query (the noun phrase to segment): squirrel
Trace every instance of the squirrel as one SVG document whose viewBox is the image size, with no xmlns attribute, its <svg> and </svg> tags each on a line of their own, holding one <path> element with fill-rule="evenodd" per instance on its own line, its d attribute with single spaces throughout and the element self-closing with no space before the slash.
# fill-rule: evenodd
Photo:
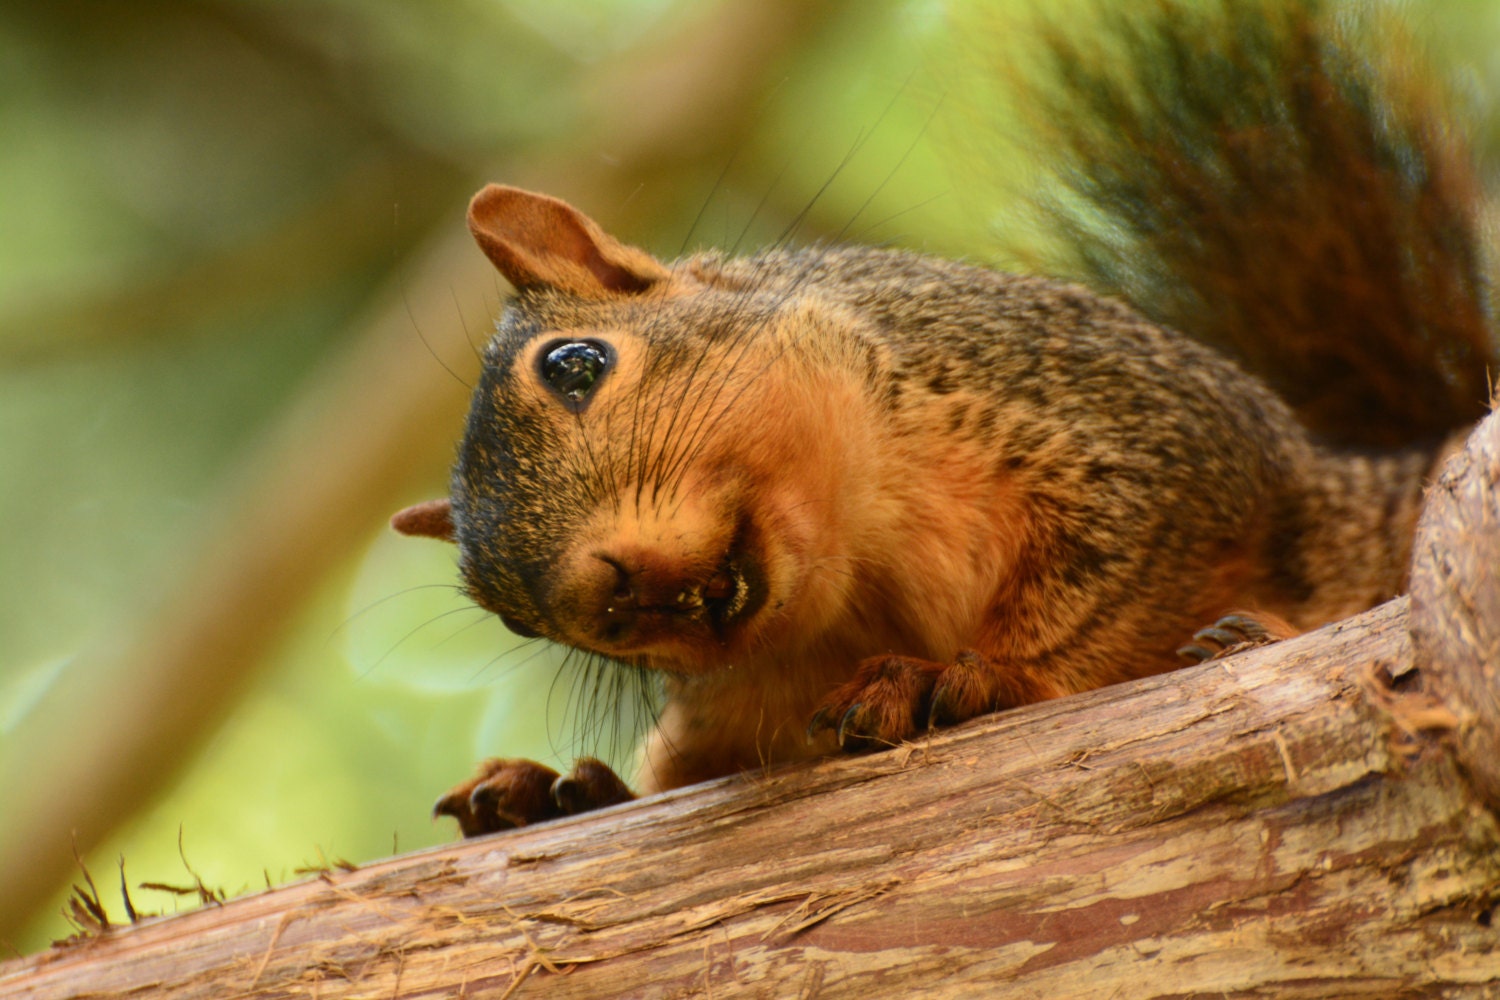
<svg viewBox="0 0 1500 1000">
<path fill-rule="evenodd" d="M 1032 95 L 1071 193 L 1049 218 L 1075 252 L 1053 270 L 1093 285 L 1007 273 L 902 250 L 849 246 L 775 247 L 741 259 L 706 251 L 669 263 L 615 239 L 574 207 L 549 196 L 492 184 L 474 196 L 467 221 L 480 248 L 516 291 L 487 346 L 447 498 L 399 512 L 397 530 L 456 542 L 467 593 L 519 635 L 543 637 L 663 676 L 666 701 L 643 750 L 637 791 L 657 791 L 772 764 L 901 743 L 931 727 L 1155 673 L 1345 618 L 1402 592 L 1424 483 L 1485 407 L 1498 352 L 1486 296 L 1474 169 L 1428 81 L 1353 48 L 1328 16 L 1306 2 L 1214 11 L 1168 1 L 1113 24 L 1126 59 L 1097 58 L 1056 34 L 1045 40 L 1063 83 Z M 636 793 L 604 764 L 586 757 L 565 777 L 526 759 L 491 759 L 436 806 L 469 836 L 625 801 Z"/>
</svg>

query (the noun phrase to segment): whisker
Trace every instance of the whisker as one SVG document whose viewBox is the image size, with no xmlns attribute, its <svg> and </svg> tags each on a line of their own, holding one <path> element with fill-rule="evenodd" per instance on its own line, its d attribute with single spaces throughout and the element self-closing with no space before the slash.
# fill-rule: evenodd
<svg viewBox="0 0 1500 1000">
<path fill-rule="evenodd" d="M 399 590 L 376 599 L 348 616 L 331 630 L 327 638 L 330 641 L 360 618 L 387 602 L 422 590 L 435 589 L 446 589 L 462 595 L 464 592 L 461 586 L 450 583 L 433 583 L 416 585 Z"/>
<path fill-rule="evenodd" d="M 404 634 L 371 665 L 359 674 L 360 679 L 365 679 L 377 669 L 399 648 L 419 632 L 441 620 L 456 614 L 471 612 L 476 609 L 472 606 L 466 606 L 448 610 L 435 615 L 413 627 Z"/>
<path fill-rule="evenodd" d="M 404 278 L 398 271 L 398 281 L 403 307 L 412 326 L 422 344 L 432 358 L 456 381 L 472 394 L 474 386 L 457 373 L 437 352 L 422 330 L 411 307 Z"/>
</svg>

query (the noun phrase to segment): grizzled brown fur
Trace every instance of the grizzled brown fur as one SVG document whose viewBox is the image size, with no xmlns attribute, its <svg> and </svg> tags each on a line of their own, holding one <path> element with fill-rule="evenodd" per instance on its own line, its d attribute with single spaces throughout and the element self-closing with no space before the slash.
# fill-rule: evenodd
<svg viewBox="0 0 1500 1000">
<path fill-rule="evenodd" d="M 1282 631 L 1310 628 L 1364 609 L 1402 591 L 1419 500 L 1437 445 L 1378 453 L 1339 450 L 1317 440 L 1280 397 L 1219 352 L 1081 286 L 1007 274 L 901 251 L 843 247 L 767 251 L 743 260 L 705 254 L 666 264 L 616 241 L 570 205 L 542 195 L 491 185 L 474 198 L 469 221 L 481 247 L 518 292 L 489 344 L 452 483 L 449 518 L 427 506 L 403 521 L 414 533 L 454 536 L 468 593 L 521 634 L 534 634 L 664 674 L 668 700 L 641 762 L 640 785 L 649 791 L 846 747 L 894 744 L 928 726 L 1170 669 L 1195 630 L 1230 612 L 1249 610 Z M 439 806 L 472 832 L 619 800 L 620 787 L 588 767 L 553 787 L 552 804 L 532 811 L 503 793 L 550 780 L 529 761 L 498 761 Z M 1364 274 L 1350 309 L 1424 309 L 1407 283 Z M 1483 303 L 1471 303 L 1463 350 L 1488 343 Z M 583 384 L 557 374 L 566 355 L 587 369 Z M 1326 114 L 1343 118 L 1370 108 L 1324 101 Z M 1424 333 L 1434 368 L 1453 356 Z M 1238 216 L 1226 205 L 1218 218 L 1190 222 L 1232 227 Z M 1371 301 L 1367 292 L 1384 287 L 1399 303 Z"/>
<path fill-rule="evenodd" d="M 952 719 L 1168 669 L 1193 630 L 1236 608 L 1260 608 L 1305 628 L 1352 613 L 1399 592 L 1425 456 L 1372 459 L 1318 449 L 1275 395 L 1214 352 L 1081 289 L 894 251 L 843 249 L 769 253 L 746 260 L 687 259 L 660 290 L 590 300 L 553 292 L 522 292 L 489 349 L 453 484 L 454 519 L 469 593 L 521 629 L 675 674 L 668 720 L 686 714 L 685 730 L 667 735 L 647 777 L 705 776 L 727 769 L 720 754 L 733 742 L 732 767 L 803 755 L 803 726 L 858 663 L 894 653 L 941 665 L 974 648 L 983 659 Z M 673 613 L 617 639 L 604 621 L 617 576 L 598 553 L 634 567 L 660 556 L 669 589 L 712 577 L 725 557 L 741 560 L 766 586 L 751 585 L 755 613 L 726 632 Z M 584 412 L 572 414 L 536 384 L 536 347 L 583 332 L 614 344 L 620 359 Z M 900 740 L 918 728 L 907 704 L 907 718 L 869 724 L 866 739 Z M 1346 546 L 1358 538 L 1360 557 L 1331 570 L 1308 555 Z M 710 760 L 696 759 L 694 731 L 712 735 Z M 861 698 L 858 686 L 835 698 L 841 714 Z M 731 735 L 725 715 L 754 726 Z"/>
</svg>

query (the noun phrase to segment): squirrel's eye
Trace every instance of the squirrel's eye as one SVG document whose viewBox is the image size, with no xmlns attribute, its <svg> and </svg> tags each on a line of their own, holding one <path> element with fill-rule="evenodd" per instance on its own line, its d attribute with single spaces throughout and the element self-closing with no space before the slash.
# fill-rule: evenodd
<svg viewBox="0 0 1500 1000">
<path fill-rule="evenodd" d="M 548 349 L 542 357 L 540 369 L 543 380 L 569 403 L 580 404 L 585 401 L 593 388 L 606 372 L 611 360 L 611 353 L 603 344 L 593 341 L 567 341 Z"/>
</svg>

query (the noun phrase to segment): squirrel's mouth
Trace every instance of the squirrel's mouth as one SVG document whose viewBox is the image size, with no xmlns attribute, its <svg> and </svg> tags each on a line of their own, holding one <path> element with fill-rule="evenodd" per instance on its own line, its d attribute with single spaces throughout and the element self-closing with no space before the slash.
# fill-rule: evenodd
<svg viewBox="0 0 1500 1000">
<path fill-rule="evenodd" d="M 721 642 L 728 640 L 736 627 L 753 616 L 766 599 L 764 581 L 756 563 L 733 549 L 731 555 L 720 568 L 703 586 L 699 597 L 707 624 Z"/>
<path fill-rule="evenodd" d="M 689 583 L 678 590 L 669 602 L 657 607 L 644 606 L 637 610 L 640 614 L 654 618 L 664 631 L 689 639 L 694 631 L 706 630 L 717 647 L 730 646 L 742 626 L 752 618 L 765 602 L 767 588 L 758 561 L 752 556 L 754 529 L 747 517 L 738 523 L 727 553 L 717 569 L 705 578 Z"/>
<path fill-rule="evenodd" d="M 762 548 L 756 523 L 745 513 L 738 518 L 726 559 L 712 581 L 716 585 L 704 596 L 710 624 L 721 641 L 727 641 L 734 630 L 752 619 L 765 603 L 768 589 L 761 561 L 754 555 Z"/>
</svg>

